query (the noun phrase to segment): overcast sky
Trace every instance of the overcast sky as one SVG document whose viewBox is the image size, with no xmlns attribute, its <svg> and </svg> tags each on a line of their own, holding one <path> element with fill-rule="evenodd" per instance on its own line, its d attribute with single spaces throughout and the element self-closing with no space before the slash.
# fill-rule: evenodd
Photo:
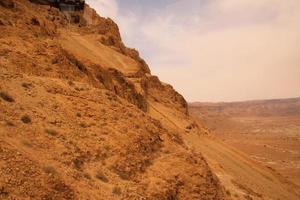
<svg viewBox="0 0 300 200">
<path fill-rule="evenodd" d="M 294 97 L 300 97 L 300 0 L 86 0 L 90 5 L 95 8 L 100 15 L 114 19 L 119 25 L 123 40 L 127 46 L 136 48 L 149 65 L 153 74 L 158 75 L 163 82 L 169 83 L 189 101 L 229 101 Z"/>
</svg>

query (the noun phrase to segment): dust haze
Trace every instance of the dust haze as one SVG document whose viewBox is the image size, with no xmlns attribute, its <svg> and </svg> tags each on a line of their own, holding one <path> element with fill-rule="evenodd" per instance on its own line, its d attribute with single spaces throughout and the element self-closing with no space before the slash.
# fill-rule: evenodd
<svg viewBox="0 0 300 200">
<path fill-rule="evenodd" d="M 300 19 L 300 2 L 296 0 L 289 0 L 285 1 L 273 0 L 254 1 L 249 0 L 241 1 L 228 0 L 202 1 L 195 0 L 183 1 L 178 0 L 161 2 L 143 3 L 131 0 L 115 1 L 98 0 L 89 2 L 95 5 L 96 9 L 107 8 L 105 14 L 115 19 L 119 23 L 124 40 L 128 45 L 140 49 L 142 55 L 152 67 L 152 72 L 160 76 L 163 81 L 170 83 L 186 97 L 188 101 L 232 101 L 254 99 L 266 99 L 296 97 L 300 96 L 300 75 L 300 27 L 299 23 Z"/>
</svg>

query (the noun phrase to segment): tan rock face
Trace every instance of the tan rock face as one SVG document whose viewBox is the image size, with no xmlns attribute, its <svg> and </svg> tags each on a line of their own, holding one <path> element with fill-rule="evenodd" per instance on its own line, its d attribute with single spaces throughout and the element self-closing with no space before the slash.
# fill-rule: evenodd
<svg viewBox="0 0 300 200">
<path fill-rule="evenodd" d="M 89 8 L 91 18 L 87 19 L 84 13 L 76 13 L 80 18 L 78 22 L 72 24 L 68 15 L 55 8 L 33 4 L 25 0 L 4 1 L 14 4 L 0 2 L 0 20 L 1 24 L 0 51 L 0 199 L 211 199 L 226 199 L 224 192 L 217 179 L 213 174 L 201 154 L 193 152 L 184 141 L 185 127 L 193 121 L 187 116 L 186 101 L 171 86 L 163 84 L 155 77 L 151 75 L 148 67 L 136 51 L 125 47 L 121 40 L 117 25 L 109 19 L 102 18 Z M 175 127 L 164 122 L 168 115 L 181 122 Z M 201 130 L 194 128 L 193 133 L 201 135 Z M 102 37 L 107 39 L 111 37 L 108 42 L 100 41 Z"/>
</svg>

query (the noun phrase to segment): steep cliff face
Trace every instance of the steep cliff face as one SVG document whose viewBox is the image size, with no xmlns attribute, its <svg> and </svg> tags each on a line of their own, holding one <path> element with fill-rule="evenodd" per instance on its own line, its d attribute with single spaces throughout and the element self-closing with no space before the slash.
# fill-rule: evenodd
<svg viewBox="0 0 300 200">
<path fill-rule="evenodd" d="M 186 130 L 186 126 L 194 122 L 187 116 L 187 107 L 184 98 L 168 85 L 161 83 L 157 77 L 151 75 L 147 64 L 139 57 L 138 52 L 123 45 L 117 25 L 111 20 L 100 17 L 87 5 L 84 10 L 71 14 L 79 20 L 71 20 L 70 15 L 45 5 L 37 5 L 25 0 L 1 0 L 0 5 L 0 111 L 0 199 L 214 199 L 226 199 L 222 188 L 201 154 L 189 148 L 182 136 L 188 132 L 201 135 L 203 131 L 196 126 Z M 171 115 L 174 123 L 168 122 Z M 181 123 L 174 124 L 176 120 Z"/>
</svg>

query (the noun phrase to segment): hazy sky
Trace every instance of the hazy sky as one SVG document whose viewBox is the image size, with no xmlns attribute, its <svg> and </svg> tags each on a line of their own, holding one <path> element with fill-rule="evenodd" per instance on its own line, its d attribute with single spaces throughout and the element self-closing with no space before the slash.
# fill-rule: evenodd
<svg viewBox="0 0 300 200">
<path fill-rule="evenodd" d="M 300 0 L 87 0 L 98 12 L 102 16 L 109 17 L 115 20 L 119 25 L 123 39 L 126 45 L 138 49 L 149 65 L 153 74 L 158 75 L 163 82 L 169 83 L 189 101 L 231 101 L 253 99 L 296 97 L 300 95 Z"/>
</svg>

